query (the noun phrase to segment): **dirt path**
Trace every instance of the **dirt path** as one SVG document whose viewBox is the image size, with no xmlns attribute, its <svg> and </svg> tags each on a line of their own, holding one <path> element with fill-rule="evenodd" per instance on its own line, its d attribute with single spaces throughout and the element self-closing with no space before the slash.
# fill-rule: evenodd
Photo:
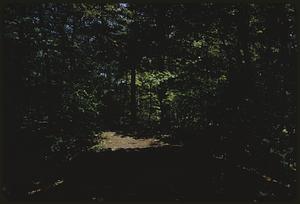
<svg viewBox="0 0 300 204">
<path fill-rule="evenodd" d="M 117 150 L 120 149 L 134 149 L 141 148 L 158 147 L 165 146 L 170 144 L 163 142 L 158 139 L 152 138 L 147 138 L 137 139 L 130 136 L 116 133 L 117 132 L 107 131 L 109 132 L 104 132 L 100 135 L 98 135 L 98 139 L 99 143 L 95 145 L 91 148 L 92 150 L 97 151 L 105 149 Z"/>
</svg>

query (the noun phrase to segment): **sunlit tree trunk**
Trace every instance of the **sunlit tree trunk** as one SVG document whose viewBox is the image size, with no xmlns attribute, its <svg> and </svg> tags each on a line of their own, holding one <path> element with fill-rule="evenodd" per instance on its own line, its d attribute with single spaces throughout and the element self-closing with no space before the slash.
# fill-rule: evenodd
<svg viewBox="0 0 300 204">
<path fill-rule="evenodd" d="M 133 129 L 136 125 L 137 115 L 137 96 L 136 79 L 136 75 L 137 67 L 139 63 L 139 56 L 137 52 L 139 51 L 137 39 L 138 37 L 138 31 L 137 22 L 133 22 L 133 23 L 129 25 L 130 31 L 129 30 L 128 49 L 128 66 L 130 69 L 130 115 L 131 120 L 130 122 Z"/>
</svg>

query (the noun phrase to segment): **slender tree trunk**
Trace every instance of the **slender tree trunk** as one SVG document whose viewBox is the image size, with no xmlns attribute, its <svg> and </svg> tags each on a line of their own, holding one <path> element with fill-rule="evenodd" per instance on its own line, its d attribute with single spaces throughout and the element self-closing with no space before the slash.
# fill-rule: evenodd
<svg viewBox="0 0 300 204">
<path fill-rule="evenodd" d="M 158 96 L 160 105 L 160 111 L 161 109 L 160 116 L 160 126 L 162 130 L 165 128 L 166 122 L 166 105 L 163 100 L 165 99 L 166 95 L 166 90 L 164 86 L 162 84 L 162 86 L 159 90 Z"/>
<path fill-rule="evenodd" d="M 152 98 L 151 89 L 151 85 L 150 83 L 149 94 L 149 110 L 148 119 L 149 123 L 151 119 L 151 114 L 152 114 L 151 110 L 152 104 Z"/>
<path fill-rule="evenodd" d="M 137 109 L 136 92 L 136 64 L 135 62 L 132 66 L 131 64 L 131 80 L 130 84 L 131 88 L 131 119 L 131 125 L 134 127 L 136 124 L 137 113 Z"/>
<path fill-rule="evenodd" d="M 135 22 L 130 25 L 130 27 L 131 27 L 129 40 L 128 49 L 128 67 L 130 67 L 130 77 L 131 75 L 130 82 L 130 104 L 131 120 L 131 124 L 132 128 L 135 128 L 137 120 L 137 96 L 136 79 L 136 75 L 137 67 L 139 63 L 140 55 L 138 54 L 139 50 L 139 45 L 137 41 L 138 37 L 138 28 L 136 23 Z"/>
<path fill-rule="evenodd" d="M 251 58 L 249 50 L 250 50 L 249 34 L 250 30 L 250 24 L 249 26 L 250 20 L 250 15 L 249 6 L 247 5 L 242 5 L 241 9 L 240 10 L 241 12 L 239 24 L 239 37 L 238 35 L 239 41 L 239 45 L 240 51 L 242 51 L 240 58 L 241 70 L 242 79 L 245 86 L 242 88 L 244 88 L 243 92 L 245 93 L 247 98 L 251 93 L 249 92 L 253 91 L 254 71 L 253 67 L 251 67 Z"/>
</svg>

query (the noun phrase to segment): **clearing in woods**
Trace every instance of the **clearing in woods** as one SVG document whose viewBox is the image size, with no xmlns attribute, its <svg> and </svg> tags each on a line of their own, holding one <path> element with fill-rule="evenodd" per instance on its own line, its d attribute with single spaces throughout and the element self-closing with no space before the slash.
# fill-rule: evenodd
<svg viewBox="0 0 300 204">
<path fill-rule="evenodd" d="M 113 132 L 114 131 L 107 131 L 100 134 L 98 134 L 96 139 L 98 143 L 91 148 L 91 150 L 98 151 L 106 149 L 116 150 L 121 149 L 138 149 L 156 147 L 168 146 L 172 144 L 170 144 L 161 140 L 156 137 L 149 138 L 143 137 L 136 138 L 129 134 Z"/>
</svg>

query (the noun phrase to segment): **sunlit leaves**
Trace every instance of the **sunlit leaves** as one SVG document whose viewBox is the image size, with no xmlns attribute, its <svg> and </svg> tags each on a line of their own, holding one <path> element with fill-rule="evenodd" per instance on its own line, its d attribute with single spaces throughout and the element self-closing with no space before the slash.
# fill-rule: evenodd
<svg viewBox="0 0 300 204">
<path fill-rule="evenodd" d="M 193 41 L 192 46 L 196 47 L 197 48 L 201 48 L 205 45 L 205 41 L 201 40 L 197 40 L 199 41 Z"/>
<path fill-rule="evenodd" d="M 214 44 L 211 46 L 209 46 L 208 53 L 213 56 L 218 57 L 220 52 L 220 46 L 218 44 Z"/>
<path fill-rule="evenodd" d="M 170 79 L 175 77 L 175 74 L 172 73 L 168 71 L 152 71 L 150 72 L 144 72 L 139 74 L 137 78 L 137 85 L 141 85 L 142 84 L 146 87 L 150 87 L 155 88 L 165 81 L 169 80 Z"/>
</svg>

